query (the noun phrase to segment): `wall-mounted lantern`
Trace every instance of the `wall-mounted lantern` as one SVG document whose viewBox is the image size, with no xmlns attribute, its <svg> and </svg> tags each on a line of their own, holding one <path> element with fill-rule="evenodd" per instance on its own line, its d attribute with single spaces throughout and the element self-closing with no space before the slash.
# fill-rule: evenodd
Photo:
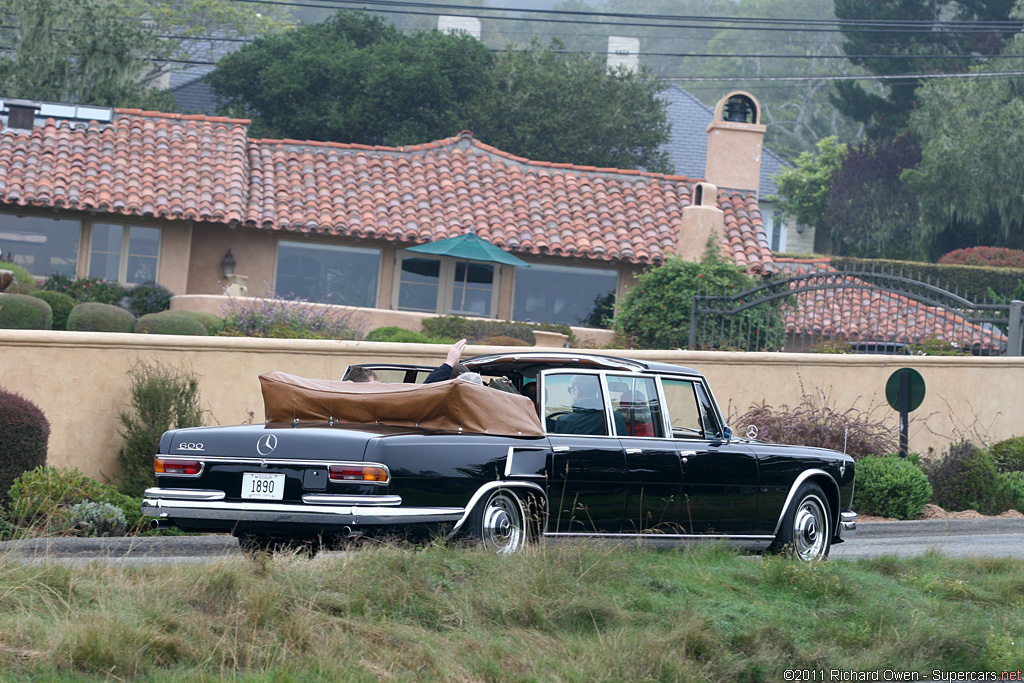
<svg viewBox="0 0 1024 683">
<path fill-rule="evenodd" d="M 221 262 L 221 265 L 225 279 L 230 279 L 234 274 L 236 263 L 230 248 Z"/>
</svg>

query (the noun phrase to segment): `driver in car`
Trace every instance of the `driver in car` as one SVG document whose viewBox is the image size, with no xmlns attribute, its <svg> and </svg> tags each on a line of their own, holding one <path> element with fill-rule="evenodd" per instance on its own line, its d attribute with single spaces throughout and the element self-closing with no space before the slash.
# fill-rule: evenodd
<svg viewBox="0 0 1024 683">
<path fill-rule="evenodd" d="M 603 404 L 600 395 L 599 379 L 595 376 L 587 375 L 574 376 L 569 387 L 569 392 L 573 401 L 572 412 L 555 420 L 548 419 L 548 431 L 553 433 L 591 435 L 606 435 Z M 614 412 L 616 432 L 620 434 L 626 434 L 625 420 L 620 413 Z"/>
</svg>

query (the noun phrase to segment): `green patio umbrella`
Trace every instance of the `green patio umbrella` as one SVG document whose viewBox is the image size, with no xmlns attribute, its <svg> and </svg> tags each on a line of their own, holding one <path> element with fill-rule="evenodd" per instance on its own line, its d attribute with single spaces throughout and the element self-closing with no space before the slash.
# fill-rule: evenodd
<svg viewBox="0 0 1024 683">
<path fill-rule="evenodd" d="M 528 263 L 506 252 L 472 232 L 421 245 L 406 249 L 412 252 L 444 256 L 471 261 L 487 262 L 496 263 L 519 267 L 529 267 Z"/>
</svg>

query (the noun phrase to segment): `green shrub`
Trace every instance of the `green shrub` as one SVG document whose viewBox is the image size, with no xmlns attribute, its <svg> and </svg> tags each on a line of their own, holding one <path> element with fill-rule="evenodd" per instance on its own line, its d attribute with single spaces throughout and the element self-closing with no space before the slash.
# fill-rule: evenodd
<svg viewBox="0 0 1024 683">
<path fill-rule="evenodd" d="M 151 281 L 138 284 L 128 291 L 128 306 L 137 317 L 169 310 L 173 293 L 165 287 L 157 283 Z"/>
<path fill-rule="evenodd" d="M 418 343 L 451 344 L 458 340 L 443 337 L 431 336 L 418 332 L 394 326 L 373 329 L 365 337 L 365 341 L 404 343 Z"/>
<path fill-rule="evenodd" d="M 525 342 L 531 347 L 536 343 L 532 325 L 508 321 L 499 321 L 470 319 L 457 316 L 439 316 L 434 318 L 424 319 L 422 323 L 423 329 L 426 334 L 433 337 L 458 340 L 465 337 L 470 344 L 478 344 L 484 338 L 500 336 L 516 338 Z"/>
<path fill-rule="evenodd" d="M 135 324 L 134 332 L 144 334 L 180 335 L 195 336 L 207 336 L 208 332 L 202 323 L 192 317 L 172 311 L 144 314 Z"/>
<path fill-rule="evenodd" d="M 75 278 L 55 273 L 44 282 L 43 288 L 47 290 L 61 292 L 73 297 L 78 303 L 94 302 L 112 304 L 117 304 L 128 295 L 129 290 L 125 287 L 116 282 L 108 282 L 98 278 Z"/>
<path fill-rule="evenodd" d="M 51 330 L 53 321 L 53 314 L 49 304 L 41 299 L 29 295 L 1 293 L 0 298 L 0 329 Z"/>
<path fill-rule="evenodd" d="M 0 269 L 11 271 L 14 277 L 13 281 L 4 291 L 9 294 L 27 294 L 39 290 L 40 286 L 37 280 L 31 276 L 25 268 L 10 261 L 2 261 L 0 264 Z"/>
<path fill-rule="evenodd" d="M 68 316 L 76 304 L 75 300 L 70 296 L 64 293 L 46 290 L 40 290 L 30 295 L 45 301 L 50 306 L 52 313 L 52 329 L 57 330 L 66 330 Z"/>
<path fill-rule="evenodd" d="M 173 310 L 174 313 L 187 316 L 201 323 L 206 330 L 208 335 L 218 335 L 224 327 L 225 323 L 224 318 L 215 314 L 201 311 L 179 310 Z"/>
<path fill-rule="evenodd" d="M 201 426 L 203 415 L 199 394 L 199 379 L 192 370 L 168 367 L 156 362 L 152 364 L 139 360 L 129 371 L 130 387 L 130 410 L 120 413 L 121 434 L 126 442 L 119 455 L 120 466 L 119 489 L 126 494 L 137 495 L 156 483 L 153 467 L 153 456 L 157 452 L 161 435 L 170 429 Z"/>
<path fill-rule="evenodd" d="M 700 294 L 734 294 L 751 288 L 755 283 L 739 266 L 716 259 L 699 262 L 685 261 L 677 257 L 670 257 L 663 265 L 651 269 L 640 275 L 635 286 L 629 290 L 615 320 L 615 330 L 630 346 L 647 349 L 663 349 L 686 348 L 689 342 L 691 307 L 694 296 Z M 751 339 L 762 340 L 751 350 L 770 350 L 766 343 L 775 335 L 770 333 L 780 324 L 777 314 L 752 310 L 735 315 L 727 329 L 742 330 L 743 339 L 720 336 L 705 341 L 698 339 L 698 348 L 746 347 Z"/>
<path fill-rule="evenodd" d="M 927 465 L 925 470 L 933 489 L 933 502 L 948 510 L 959 511 L 972 509 L 984 514 L 997 514 L 1008 509 L 1010 502 L 991 455 L 987 450 L 978 448 L 972 442 L 964 441 L 952 445 L 943 457 Z"/>
<path fill-rule="evenodd" d="M 109 503 L 90 501 L 84 501 L 68 508 L 66 517 L 68 526 L 77 532 L 87 536 L 122 536 L 126 534 L 127 525 L 124 513 L 116 506 Z"/>
<path fill-rule="evenodd" d="M 856 475 L 855 507 L 860 513 L 906 520 L 917 518 L 931 498 L 932 489 L 927 476 L 917 465 L 897 455 L 883 456 L 868 456 L 860 459 L 857 464 Z"/>
<path fill-rule="evenodd" d="M 1010 507 L 1019 512 L 1024 512 L 1024 471 L 1013 471 L 1011 472 L 1001 473 L 999 477 Z"/>
<path fill-rule="evenodd" d="M 480 340 L 478 344 L 493 346 L 529 346 L 531 345 L 527 342 L 517 338 L 505 336 L 494 336 L 490 337 L 486 337 Z"/>
<path fill-rule="evenodd" d="M 117 332 L 129 333 L 133 331 L 135 326 L 135 316 L 130 312 L 120 307 L 109 304 L 94 302 L 77 304 L 68 316 L 67 329 L 73 331 L 84 331 Z"/>
<path fill-rule="evenodd" d="M 72 506 L 88 501 L 112 505 L 120 509 L 128 531 L 138 532 L 146 528 L 146 521 L 141 512 L 141 499 L 121 494 L 115 487 L 98 481 L 73 468 L 60 468 L 49 466 L 42 466 L 26 472 L 16 479 L 10 490 L 9 515 L 10 521 L 28 535 L 37 535 L 43 533 L 62 533 L 73 525 L 68 513 Z"/>
<path fill-rule="evenodd" d="M 1013 437 L 990 446 L 989 450 L 994 460 L 997 470 L 1001 472 L 1024 472 L 1024 437 Z"/>
<path fill-rule="evenodd" d="M 6 500 L 10 489 L 15 480 L 25 472 L 45 464 L 50 430 L 49 422 L 40 408 L 26 398 L 0 388 L 0 501 Z"/>
</svg>

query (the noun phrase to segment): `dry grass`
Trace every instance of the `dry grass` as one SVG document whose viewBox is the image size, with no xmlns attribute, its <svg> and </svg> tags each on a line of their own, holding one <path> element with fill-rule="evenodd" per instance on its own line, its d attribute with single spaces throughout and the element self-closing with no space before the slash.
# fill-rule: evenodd
<svg viewBox="0 0 1024 683">
<path fill-rule="evenodd" d="M 1024 563 L 1010 560 L 951 560 L 935 556 L 804 566 L 782 558 L 752 559 L 715 546 L 691 550 L 653 551 L 620 547 L 546 546 L 508 558 L 470 549 L 431 545 L 424 548 L 374 547 L 308 560 L 286 555 L 254 561 L 240 557 L 199 564 L 129 566 L 95 563 L 81 568 L 0 558 L 0 681 L 439 681 L 465 683 L 496 681 L 775 681 L 789 668 L 869 668 L 979 670 L 1024 661 Z"/>
</svg>

